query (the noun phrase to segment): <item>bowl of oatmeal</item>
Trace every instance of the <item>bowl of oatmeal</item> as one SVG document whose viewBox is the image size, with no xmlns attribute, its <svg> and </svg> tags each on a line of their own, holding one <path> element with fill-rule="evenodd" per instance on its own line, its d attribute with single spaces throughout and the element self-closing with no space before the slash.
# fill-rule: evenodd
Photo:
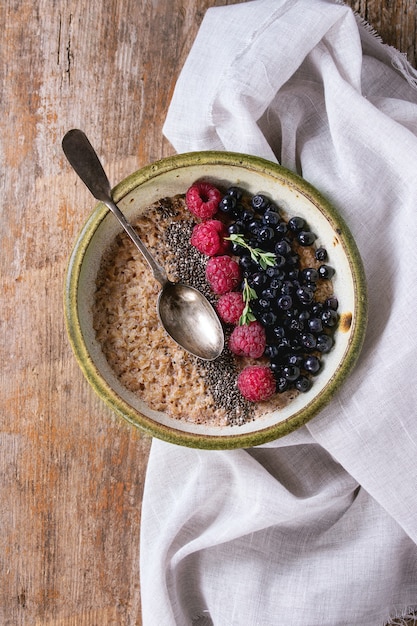
<svg viewBox="0 0 417 626">
<path fill-rule="evenodd" d="M 354 367 L 364 340 L 367 312 L 365 277 L 360 255 L 348 227 L 339 212 L 308 182 L 283 167 L 260 158 L 236 153 L 209 151 L 175 155 L 147 166 L 127 177 L 113 189 L 114 200 L 167 271 L 170 279 L 193 285 L 204 293 L 217 311 L 225 333 L 225 349 L 218 359 L 206 361 L 187 353 L 166 334 L 159 321 L 156 307 L 159 287 L 142 256 L 104 204 L 97 204 L 77 238 L 69 261 L 65 289 L 65 321 L 72 348 L 86 379 L 105 403 L 121 417 L 150 435 L 176 444 L 207 449 L 228 449 L 258 445 L 282 437 L 308 422 L 327 404 Z"/>
</svg>

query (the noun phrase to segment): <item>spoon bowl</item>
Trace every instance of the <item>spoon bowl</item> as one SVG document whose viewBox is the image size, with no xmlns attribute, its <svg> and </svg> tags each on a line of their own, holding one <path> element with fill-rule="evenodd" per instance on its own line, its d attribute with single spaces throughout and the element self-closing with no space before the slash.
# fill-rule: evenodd
<svg viewBox="0 0 417 626">
<path fill-rule="evenodd" d="M 212 308 L 207 299 L 201 297 L 201 292 L 191 286 L 180 283 L 167 283 L 161 291 L 158 297 L 158 316 L 165 329 L 174 341 L 190 353 L 205 360 L 216 360 L 223 348 L 223 330 L 218 328 L 216 324 L 212 323 Z"/>
<path fill-rule="evenodd" d="M 96 199 L 101 201 L 110 209 L 147 262 L 156 280 L 161 284 L 162 288 L 157 301 L 158 317 L 165 330 L 176 343 L 195 356 L 204 360 L 214 360 L 220 356 L 224 347 L 224 332 L 220 321 L 214 309 L 203 294 L 193 287 L 180 283 L 171 283 L 164 269 L 150 253 L 122 212 L 113 200 L 109 181 L 94 149 L 84 132 L 73 128 L 65 134 L 62 143 L 63 150 L 70 164 Z"/>
</svg>

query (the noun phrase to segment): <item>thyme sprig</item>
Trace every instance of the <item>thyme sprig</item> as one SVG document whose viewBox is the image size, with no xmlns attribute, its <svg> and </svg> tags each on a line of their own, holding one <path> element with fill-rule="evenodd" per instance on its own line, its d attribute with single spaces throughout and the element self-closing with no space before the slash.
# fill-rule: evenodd
<svg viewBox="0 0 417 626">
<path fill-rule="evenodd" d="M 245 306 L 241 315 L 239 319 L 239 325 L 246 325 L 253 321 L 257 320 L 256 319 L 252 311 L 250 304 L 251 300 L 256 299 L 258 297 L 255 290 L 248 284 L 247 277 L 244 280 L 244 286 L 242 294 Z"/>
<path fill-rule="evenodd" d="M 276 261 L 276 255 L 272 252 L 266 252 L 261 249 L 257 247 L 251 247 L 245 240 L 243 235 L 239 234 L 231 234 L 227 239 L 231 241 L 236 244 L 245 248 L 249 251 L 252 260 L 258 263 L 262 269 L 266 269 L 269 266 L 274 266 Z"/>
</svg>

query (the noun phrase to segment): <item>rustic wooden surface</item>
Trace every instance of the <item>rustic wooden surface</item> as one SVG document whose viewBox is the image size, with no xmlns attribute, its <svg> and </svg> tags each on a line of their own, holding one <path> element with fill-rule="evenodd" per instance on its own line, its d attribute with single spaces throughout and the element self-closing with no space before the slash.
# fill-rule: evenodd
<svg viewBox="0 0 417 626">
<path fill-rule="evenodd" d="M 0 488 L 0 625 L 96 626 L 141 624 L 138 562 L 141 501 L 150 440 L 113 415 L 91 391 L 74 360 L 65 334 L 62 303 L 63 281 L 70 249 L 80 228 L 95 203 L 63 159 L 60 144 L 64 132 L 73 126 L 84 128 L 103 158 L 113 184 L 139 167 L 174 152 L 161 131 L 176 78 L 192 44 L 205 10 L 210 6 L 235 3 L 222 0 L 67 0 L 2 0 L 0 8 L 0 71 L 2 128 L 0 150 L 1 221 L 0 226 L 1 323 L 0 350 L 1 371 Z M 347 2 L 377 29 L 385 42 L 400 48 L 415 65 L 417 8 L 414 0 L 383 1 L 359 0 Z"/>
</svg>

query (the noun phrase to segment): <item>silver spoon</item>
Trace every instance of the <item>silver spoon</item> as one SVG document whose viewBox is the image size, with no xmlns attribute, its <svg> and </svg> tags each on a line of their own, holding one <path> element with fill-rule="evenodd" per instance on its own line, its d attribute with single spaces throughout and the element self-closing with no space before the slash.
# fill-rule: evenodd
<svg viewBox="0 0 417 626">
<path fill-rule="evenodd" d="M 62 141 L 62 148 L 70 164 L 96 199 L 102 202 L 110 209 L 144 257 L 149 265 L 156 280 L 160 283 L 162 288 L 158 296 L 157 309 L 161 324 L 174 341 L 190 353 L 202 359 L 210 361 L 216 359 L 221 353 L 224 347 L 224 332 L 218 316 L 212 306 L 200 291 L 188 285 L 171 282 L 168 278 L 165 269 L 154 259 L 124 215 L 113 201 L 110 184 L 98 157 L 87 137 L 81 130 L 73 129 L 66 133 Z"/>
</svg>

